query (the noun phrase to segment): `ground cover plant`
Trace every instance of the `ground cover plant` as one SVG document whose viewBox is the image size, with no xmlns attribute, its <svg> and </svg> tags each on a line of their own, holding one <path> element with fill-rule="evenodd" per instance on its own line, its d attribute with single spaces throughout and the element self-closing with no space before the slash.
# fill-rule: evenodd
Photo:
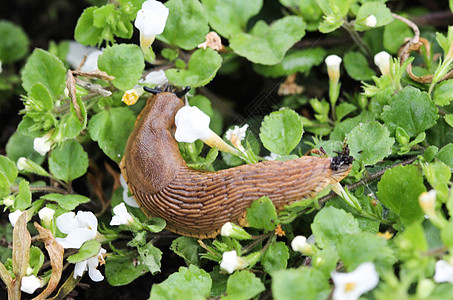
<svg viewBox="0 0 453 300">
<path fill-rule="evenodd" d="M 46 299 L 107 299 L 427 299 L 451 299 L 453 294 L 453 199 L 451 175 L 453 167 L 453 33 L 453 2 L 413 4 L 402 2 L 355 0 L 247 0 L 170 0 L 163 3 L 152 0 L 92 1 L 79 15 L 69 40 L 45 40 L 45 46 L 29 47 L 32 40 L 17 23 L 0 19 L 0 108 L 3 121 L 18 113 L 21 119 L 0 146 L 0 192 L 1 215 L 0 272 L 2 297 Z M 150 94 L 143 87 L 154 89 L 191 89 L 184 98 L 189 114 L 176 120 L 176 134 L 180 153 L 190 168 L 211 172 L 264 161 L 292 161 L 306 155 L 334 157 L 340 153 L 353 156 L 351 169 L 340 184 L 329 185 L 313 197 L 276 208 L 270 196 L 259 197 L 247 208 L 246 227 L 227 221 L 216 238 L 187 237 L 165 230 L 166 220 L 146 217 L 131 195 L 119 166 L 125 154 L 126 143 Z M 269 176 L 268 181 L 277 180 L 278 175 Z"/>
</svg>

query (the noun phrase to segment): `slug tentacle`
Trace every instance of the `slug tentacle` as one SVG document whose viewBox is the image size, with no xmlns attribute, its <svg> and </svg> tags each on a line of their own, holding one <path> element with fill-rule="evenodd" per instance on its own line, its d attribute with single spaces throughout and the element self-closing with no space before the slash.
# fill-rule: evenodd
<svg viewBox="0 0 453 300">
<path fill-rule="evenodd" d="M 268 161 L 240 166 L 214 172 L 199 171 L 189 168 L 180 155 L 177 142 L 174 138 L 175 125 L 174 120 L 176 112 L 183 106 L 183 102 L 175 94 L 164 92 L 151 97 L 144 109 L 128 141 L 124 158 L 121 164 L 121 169 L 130 189 L 143 211 L 149 216 L 155 216 L 165 219 L 169 230 L 183 235 L 201 238 L 215 237 L 226 222 L 233 222 L 246 226 L 246 210 L 252 202 L 262 196 L 269 196 L 278 210 L 295 201 L 313 197 L 324 188 L 343 179 L 351 169 L 352 158 L 346 154 L 334 159 L 326 157 L 305 156 L 291 161 Z"/>
</svg>

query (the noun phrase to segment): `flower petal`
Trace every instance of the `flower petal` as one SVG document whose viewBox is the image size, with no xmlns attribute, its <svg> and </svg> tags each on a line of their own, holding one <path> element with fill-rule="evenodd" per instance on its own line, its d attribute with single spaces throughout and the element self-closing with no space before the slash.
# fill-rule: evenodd
<svg viewBox="0 0 453 300">
<path fill-rule="evenodd" d="M 36 290 L 42 286 L 42 280 L 37 277 L 34 275 L 29 275 L 31 276 L 26 276 L 22 277 L 21 284 L 21 291 L 22 291 L 29 294 L 33 294 Z"/>
<path fill-rule="evenodd" d="M 79 227 L 79 224 L 76 218 L 76 217 L 75 213 L 71 211 L 72 212 L 65 213 L 56 218 L 56 225 L 59 230 L 63 233 L 68 234 L 73 230 Z"/>
<path fill-rule="evenodd" d="M 74 230 L 73 230 L 64 238 L 56 238 L 57 242 L 65 249 L 70 248 L 79 249 L 82 245 L 85 242 L 89 240 L 94 239 L 97 233 L 97 231 L 88 229 L 89 228 L 78 228 Z"/>
<path fill-rule="evenodd" d="M 82 277 L 84 273 L 88 268 L 87 267 L 87 260 L 83 260 L 85 261 L 78 262 L 75 264 L 73 278 L 76 279 L 78 277 Z"/>
</svg>

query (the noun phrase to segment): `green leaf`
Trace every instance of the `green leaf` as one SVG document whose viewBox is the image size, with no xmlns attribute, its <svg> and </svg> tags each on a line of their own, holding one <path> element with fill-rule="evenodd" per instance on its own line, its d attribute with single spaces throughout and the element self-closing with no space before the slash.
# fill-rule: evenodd
<svg viewBox="0 0 453 300">
<path fill-rule="evenodd" d="M 75 263 L 83 261 L 98 255 L 99 252 L 101 248 L 101 243 L 94 239 L 87 241 L 80 247 L 78 253 L 72 255 L 67 258 L 68 263 Z"/>
<path fill-rule="evenodd" d="M 44 156 L 42 156 L 33 149 L 33 143 L 34 139 L 21 133 L 16 131 L 9 139 L 6 145 L 6 153 L 9 159 L 15 162 L 21 157 L 25 157 L 37 163 L 37 164 L 41 164 L 44 160 Z"/>
<path fill-rule="evenodd" d="M 312 259 L 313 268 L 314 268 L 322 272 L 326 277 L 330 277 L 331 272 L 334 271 L 337 265 L 339 259 L 339 255 L 337 253 L 336 249 L 333 247 L 329 247 L 325 248 L 315 252 L 315 254 Z"/>
<path fill-rule="evenodd" d="M 77 22 L 75 30 L 74 35 L 75 40 L 81 44 L 94 46 L 100 44 L 103 39 L 103 27 L 99 28 L 94 25 L 93 14 L 99 7 L 93 6 L 85 9 L 82 13 Z"/>
<path fill-rule="evenodd" d="M 453 222 L 451 219 L 445 227 L 441 228 L 441 232 L 440 235 L 442 239 L 442 242 L 448 247 L 452 247 L 453 245 L 453 235 L 450 233 L 453 232 Z"/>
<path fill-rule="evenodd" d="M 39 82 L 37 82 L 37 83 L 33 85 L 29 93 L 30 100 L 28 100 L 28 101 L 33 103 L 33 107 L 34 106 L 41 111 L 50 111 L 53 107 L 53 102 L 52 97 L 49 91 L 44 85 Z"/>
<path fill-rule="evenodd" d="M 150 232 L 155 233 L 162 231 L 165 228 L 166 224 L 165 220 L 162 219 L 157 217 L 153 217 L 148 219 L 145 224 L 146 224 L 145 226 L 146 230 Z"/>
<path fill-rule="evenodd" d="M 81 145 L 77 141 L 73 140 L 68 140 L 64 142 L 63 146 L 53 150 L 50 156 L 49 161 L 49 169 L 53 176 L 57 178 L 66 182 L 69 182 L 85 174 L 88 168 L 88 156 Z"/>
<path fill-rule="evenodd" d="M 12 161 L 8 158 L 6 156 L 0 155 L 0 173 L 4 175 L 7 181 L 6 183 L 10 185 L 14 184 L 14 182 L 18 174 L 18 171 L 16 166 L 13 161 Z"/>
<path fill-rule="evenodd" d="M 252 62 L 267 65 L 272 65 L 280 62 L 283 58 L 287 50 L 305 35 L 305 31 L 306 25 L 302 18 L 295 16 L 287 16 L 276 21 L 270 26 L 260 19 L 249 33 L 240 33 L 236 34 L 230 38 L 230 46 L 236 54 L 243 56 Z"/>
<path fill-rule="evenodd" d="M 409 259 L 415 258 L 419 260 L 421 252 L 428 251 L 428 243 L 426 239 L 423 227 L 420 223 L 416 222 L 404 228 L 406 229 L 395 238 L 395 242 L 399 249 L 399 256 L 403 261 Z"/>
<path fill-rule="evenodd" d="M 244 32 L 246 29 L 248 20 L 259 12 L 263 4 L 263 0 L 250 0 L 246 1 L 238 0 L 201 0 L 202 3 L 205 8 L 210 25 L 217 33 L 227 38 L 229 38 L 237 33 Z"/>
<path fill-rule="evenodd" d="M 347 102 L 344 102 L 336 106 L 335 112 L 337 120 L 338 122 L 350 113 L 356 110 L 357 108 L 356 106 L 352 104 Z"/>
<path fill-rule="evenodd" d="M 271 231 L 275 229 L 277 225 L 277 214 L 274 206 L 271 200 L 266 196 L 264 196 L 252 202 L 251 206 L 247 210 L 247 220 L 250 226 L 258 229 L 262 229 L 267 231 Z"/>
<path fill-rule="evenodd" d="M 114 86 L 123 91 L 133 88 L 141 77 L 145 66 L 143 54 L 139 47 L 139 46 L 131 44 L 117 44 L 110 47 L 107 47 L 98 59 L 98 66 L 99 70 L 104 71 L 115 78 L 112 82 Z"/>
<path fill-rule="evenodd" d="M 376 163 L 391 154 L 391 148 L 394 143 L 394 139 L 389 137 L 389 132 L 387 128 L 376 121 L 357 125 L 346 137 L 352 156 L 358 161 L 366 165 L 372 165 Z"/>
<path fill-rule="evenodd" d="M 320 271 L 310 268 L 302 268 L 298 269 L 279 270 L 272 274 L 272 295 L 275 300 L 290 300 L 294 299 L 315 300 L 323 292 L 330 290 L 330 286 L 328 282 L 328 278 Z M 322 298 L 327 298 L 327 294 Z"/>
<path fill-rule="evenodd" d="M 207 50 L 201 49 L 196 50 L 191 56 L 186 69 L 169 69 L 165 71 L 166 76 L 170 82 L 176 85 L 196 87 L 205 85 L 213 79 L 221 65 L 222 59 L 220 55 L 215 51 L 209 48 L 205 49 Z"/>
<path fill-rule="evenodd" d="M 413 33 L 409 27 L 403 22 L 398 20 L 394 20 L 394 21 L 386 25 L 384 30 L 383 41 L 384 47 L 388 52 L 392 54 L 396 54 L 401 45 L 404 43 L 405 38 L 409 36 L 413 36 Z"/>
<path fill-rule="evenodd" d="M 195 48 L 206 39 L 205 37 L 209 30 L 207 14 L 202 4 L 196 0 L 171 0 L 164 3 L 169 9 L 169 14 L 164 31 L 161 35 L 157 36 L 157 39 L 161 40 L 166 43 L 173 46 L 177 46 L 185 50 L 190 50 Z"/>
<path fill-rule="evenodd" d="M 267 249 L 261 259 L 261 263 L 267 273 L 271 274 L 275 271 L 282 269 L 286 269 L 289 256 L 289 252 L 288 248 L 285 243 L 281 242 L 277 242 L 271 244 Z"/>
<path fill-rule="evenodd" d="M 423 178 L 416 166 L 410 165 L 405 166 L 398 166 L 386 171 L 378 184 L 378 190 L 377 195 L 384 205 L 397 215 L 399 216 L 404 226 L 414 222 L 422 220 L 424 215 L 419 205 L 418 198 L 421 193 L 427 191 L 423 183 Z"/>
<path fill-rule="evenodd" d="M 260 74 L 264 76 L 271 77 L 276 77 L 285 76 L 289 74 L 297 73 L 303 73 L 308 74 L 312 68 L 312 67 L 320 65 L 323 61 L 326 55 L 326 51 L 325 49 L 318 47 L 308 49 L 292 51 L 288 51 L 283 59 L 277 64 L 273 65 L 269 65 L 255 64 L 254 69 Z"/>
<path fill-rule="evenodd" d="M 0 60 L 3 64 L 10 63 L 14 62 L 23 58 L 27 54 L 29 46 L 29 40 L 27 36 L 22 28 L 6 20 L 0 20 L 0 35 L 2 39 L 0 46 Z"/>
<path fill-rule="evenodd" d="M 30 249 L 29 266 L 33 269 L 33 273 L 32 274 L 36 276 L 43 264 L 45 259 L 44 255 L 40 249 L 41 248 L 39 248 L 35 246 L 31 246 Z"/>
<path fill-rule="evenodd" d="M 418 89 L 410 86 L 407 86 L 400 92 L 392 97 L 389 105 L 384 106 L 384 110 L 382 114 L 382 118 L 387 126 L 391 130 L 392 134 L 398 126 L 404 129 L 410 137 L 416 136 L 422 132 L 435 125 L 438 117 L 436 105 L 431 100 L 429 96 L 426 92 L 422 92 Z"/>
<path fill-rule="evenodd" d="M 351 132 L 353 128 L 360 124 L 361 123 L 366 123 L 371 121 L 375 121 L 373 116 L 370 112 L 364 111 L 359 115 L 355 117 L 352 118 L 348 118 L 341 122 L 335 125 L 335 129 L 331 132 L 330 137 L 331 140 L 335 140 L 343 142 L 347 133 Z"/>
<path fill-rule="evenodd" d="M 146 245 L 141 247 L 137 247 L 138 251 L 139 254 L 143 263 L 148 267 L 149 271 L 153 274 L 160 272 L 161 268 L 161 264 L 162 254 L 161 250 L 156 247 L 152 244 L 152 240 L 146 244 Z"/>
<path fill-rule="evenodd" d="M 61 119 L 56 129 L 56 133 L 53 134 L 61 139 L 70 139 L 75 138 L 79 135 L 82 130 L 86 128 L 87 120 L 87 113 L 85 105 L 81 98 L 82 97 L 77 97 L 76 100 L 81 115 L 83 119 L 81 123 L 74 106 L 71 102 L 70 107 L 70 111 L 65 114 Z"/>
<path fill-rule="evenodd" d="M 31 194 L 29 185 L 29 181 L 23 180 L 19 183 L 19 190 L 18 194 L 15 199 L 14 204 L 15 209 L 24 210 L 31 206 Z"/>
<path fill-rule="evenodd" d="M 283 109 L 285 110 L 276 111 L 265 117 L 261 125 L 259 136 L 264 146 L 270 151 L 280 155 L 287 155 L 298 145 L 303 134 L 303 125 L 302 118 L 294 111 L 290 109 Z"/>
<path fill-rule="evenodd" d="M 200 250 L 200 246 L 196 239 L 188 237 L 182 236 L 174 240 L 173 241 L 170 247 L 176 254 L 184 259 L 187 265 L 193 264 L 199 266 L 200 264 L 200 256 L 199 258 Z"/>
<path fill-rule="evenodd" d="M 265 290 L 265 286 L 264 285 L 259 278 L 249 271 L 244 270 L 242 271 L 236 272 L 229 277 L 227 283 L 227 297 L 223 298 L 233 300 L 235 299 L 240 300 L 244 299 L 245 300 L 250 299 L 256 296 Z"/>
<path fill-rule="evenodd" d="M 450 180 L 451 176 L 451 170 L 446 164 L 441 161 L 435 161 L 437 162 L 426 164 L 422 164 L 423 172 L 428 181 L 432 187 L 436 190 L 437 194 L 437 198 L 443 202 L 447 201 L 449 191 L 448 184 Z"/>
<path fill-rule="evenodd" d="M 349 52 L 345 54 L 343 59 L 345 68 L 349 76 L 355 80 L 361 81 L 362 80 L 371 80 L 371 77 L 375 75 L 375 73 L 369 66 L 367 61 L 365 57 L 362 53 L 358 52 Z"/>
<path fill-rule="evenodd" d="M 42 84 L 46 87 L 53 97 L 56 97 L 62 94 L 65 87 L 65 82 L 66 70 L 62 62 L 54 55 L 37 47 L 28 59 L 26 64 L 22 70 L 21 74 L 22 78 L 22 85 L 27 92 L 31 92 L 32 87 L 38 82 Z"/>
<path fill-rule="evenodd" d="M 209 296 L 212 284 L 212 281 L 209 274 L 193 265 L 190 265 L 189 268 L 184 267 L 180 267 L 178 272 L 172 274 L 164 281 L 162 283 L 153 285 L 150 296 L 150 299 L 182 299 L 180 298 L 169 298 L 162 295 L 162 293 L 166 294 L 166 291 L 172 292 L 186 299 L 202 299 Z M 196 298 L 192 298 L 191 296 L 197 296 Z"/>
<path fill-rule="evenodd" d="M 438 159 L 446 164 L 451 168 L 453 169 L 453 143 L 450 143 L 442 148 L 437 154 L 437 159 Z"/>
<path fill-rule="evenodd" d="M 342 239 L 344 235 L 351 234 L 355 234 L 360 232 L 359 226 L 357 221 L 351 214 L 344 211 L 344 210 L 331 207 L 325 207 L 315 217 L 314 221 L 311 226 L 312 231 L 316 238 L 316 243 L 322 248 L 334 245 Z"/>
<path fill-rule="evenodd" d="M 69 211 L 73 210 L 79 205 L 85 203 L 89 203 L 90 199 L 86 197 L 81 195 L 73 194 L 64 195 L 55 193 L 45 195 L 41 196 L 41 199 L 52 201 L 57 203 L 64 209 Z"/>
<path fill-rule="evenodd" d="M 453 127 L 453 114 L 446 114 L 444 117 L 446 123 L 451 127 Z"/>
<path fill-rule="evenodd" d="M 359 9 L 357 13 L 356 20 L 355 25 L 354 23 L 355 30 L 361 31 L 366 30 L 371 28 L 367 26 L 366 27 L 365 23 L 366 18 L 373 14 L 376 18 L 377 23 L 375 27 L 380 27 L 385 25 L 393 21 L 393 17 L 391 13 L 390 9 L 387 8 L 385 4 L 379 1 L 370 1 L 363 4 Z"/>
<path fill-rule="evenodd" d="M 98 142 L 100 148 L 113 160 L 117 162 L 120 162 L 123 155 L 127 140 L 134 126 L 134 123 L 136 118 L 132 111 L 126 107 L 118 107 L 102 111 L 91 118 L 88 125 L 88 130 L 90 135 L 93 140 Z"/>
<path fill-rule="evenodd" d="M 445 106 L 450 104 L 453 100 L 453 96 L 451 92 L 453 88 L 453 80 L 446 80 L 436 85 L 436 86 L 434 90 L 433 97 L 435 104 L 439 106 Z"/>
<path fill-rule="evenodd" d="M 375 234 L 364 232 L 353 235 L 347 235 L 342 238 L 337 245 L 338 253 L 347 270 L 352 272 L 356 267 L 365 262 L 374 262 L 378 269 L 385 270 L 391 267 L 395 261 L 392 250 L 387 245 L 386 239 Z"/>
<path fill-rule="evenodd" d="M 107 257 L 105 267 L 105 273 L 108 283 L 113 286 L 119 286 L 126 285 L 132 282 L 137 278 L 141 276 L 149 271 L 145 264 L 137 264 L 137 260 L 134 254 L 129 253 L 126 255 L 114 255 Z"/>
</svg>

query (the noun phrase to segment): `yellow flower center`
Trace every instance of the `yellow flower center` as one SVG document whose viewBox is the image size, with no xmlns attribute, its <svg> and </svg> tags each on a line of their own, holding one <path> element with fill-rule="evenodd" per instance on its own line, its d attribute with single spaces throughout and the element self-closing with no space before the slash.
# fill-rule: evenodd
<svg viewBox="0 0 453 300">
<path fill-rule="evenodd" d="M 350 292 L 354 290 L 356 286 L 356 283 L 352 282 L 347 282 L 349 283 L 346 283 L 344 288 L 345 292 Z"/>
<path fill-rule="evenodd" d="M 135 89 L 130 89 L 132 90 L 125 91 L 124 96 L 123 94 L 122 100 L 125 104 L 130 105 L 132 105 L 136 103 L 139 97 Z"/>
</svg>

